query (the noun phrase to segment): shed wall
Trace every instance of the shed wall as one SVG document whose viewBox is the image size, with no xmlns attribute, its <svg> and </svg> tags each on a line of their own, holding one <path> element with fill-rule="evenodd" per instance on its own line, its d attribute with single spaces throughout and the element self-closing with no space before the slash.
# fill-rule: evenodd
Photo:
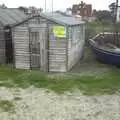
<svg viewBox="0 0 120 120">
<path fill-rule="evenodd" d="M 66 56 L 67 58 L 66 53 L 66 46 L 67 40 L 66 42 L 66 37 L 58 37 L 54 35 L 53 30 L 53 26 L 56 26 L 56 24 L 52 24 L 49 31 L 49 71 L 52 72 L 65 72 L 67 71 L 66 64 L 66 59 L 67 61 Z"/>
<path fill-rule="evenodd" d="M 83 55 L 83 51 L 85 42 L 85 32 L 84 25 L 80 25 L 78 26 L 73 26 L 68 28 L 68 70 L 70 70 L 80 59 Z"/>
<path fill-rule="evenodd" d="M 0 26 L 0 63 L 2 64 L 6 62 L 5 55 L 5 42 L 4 31 L 4 27 L 2 26 Z"/>
<path fill-rule="evenodd" d="M 14 56 L 15 64 L 16 68 L 23 69 L 30 69 L 30 61 L 29 46 L 29 32 L 28 27 L 22 27 L 18 26 L 20 27 L 15 27 L 13 31 L 13 39 L 14 43 L 13 41 L 14 47 Z"/>
</svg>

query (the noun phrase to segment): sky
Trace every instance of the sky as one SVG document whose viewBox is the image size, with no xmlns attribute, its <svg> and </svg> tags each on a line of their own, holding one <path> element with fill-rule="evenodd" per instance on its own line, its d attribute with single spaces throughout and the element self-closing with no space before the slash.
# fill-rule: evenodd
<svg viewBox="0 0 120 120">
<path fill-rule="evenodd" d="M 7 7 L 14 8 L 21 6 L 27 6 L 25 7 L 34 6 L 38 8 L 42 8 L 45 9 L 45 0 L 0 0 L 0 4 L 3 4 L 4 3 Z M 53 0 L 53 8 L 54 12 L 56 10 L 62 10 L 62 11 L 66 10 L 66 8 L 70 7 L 74 4 L 77 4 L 81 2 L 81 0 Z M 93 8 L 93 9 L 102 10 L 108 10 L 108 7 L 110 3 L 115 2 L 115 0 L 82 0 L 85 2 L 89 4 L 92 4 Z M 46 10 L 48 11 L 52 11 L 51 7 L 52 5 L 52 0 L 46 0 Z"/>
</svg>

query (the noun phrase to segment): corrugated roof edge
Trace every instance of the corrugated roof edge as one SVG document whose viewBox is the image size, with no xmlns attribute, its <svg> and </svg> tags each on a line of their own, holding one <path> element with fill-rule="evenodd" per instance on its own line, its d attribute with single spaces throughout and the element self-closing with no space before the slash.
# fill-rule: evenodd
<svg viewBox="0 0 120 120">
<path fill-rule="evenodd" d="M 49 19 L 46 17 L 42 15 L 34 15 L 34 16 L 26 18 L 26 19 L 18 23 L 12 25 L 11 27 L 15 27 L 29 20 L 34 18 L 35 17 L 42 17 L 49 20 L 49 21 L 54 22 L 57 24 L 61 24 L 57 22 L 57 21 Z M 62 24 L 60 25 L 66 25 L 64 24 L 60 23 Z"/>
<path fill-rule="evenodd" d="M 26 18 L 24 19 L 22 21 L 14 23 L 16 24 L 8 25 L 12 28 L 21 24 L 30 19 L 28 18 Z"/>
<path fill-rule="evenodd" d="M 71 24 L 68 24 L 60 21 L 60 20 L 54 19 L 53 17 L 47 16 L 48 13 L 46 14 L 46 13 L 42 13 L 40 14 L 41 17 L 45 18 L 51 21 L 55 22 L 62 25 L 68 25 L 69 26 L 69 25 L 72 26 Z M 76 24 L 73 24 L 73 25 L 80 25 L 80 24 L 85 24 L 85 22 L 81 20 L 81 21 L 79 21 L 79 23 Z M 64 17 L 68 17 L 63 15 Z M 69 17 L 72 17 L 72 16 L 69 16 Z M 61 16 L 62 16 L 62 13 Z M 51 13 L 50 14 L 51 14 Z M 74 17 L 73 17 L 74 18 Z M 77 21 L 78 21 L 78 20 Z"/>
<path fill-rule="evenodd" d="M 27 18 L 26 18 L 22 20 L 13 24 L 7 24 L 4 26 L 10 26 L 11 28 L 14 27 L 19 24 L 23 23 L 25 21 L 29 19 Z M 4 24 L 3 23 L 3 25 L 4 25 Z"/>
<path fill-rule="evenodd" d="M 40 13 L 42 14 L 31 16 L 33 17 L 29 17 L 22 21 L 13 25 L 12 27 L 18 26 L 19 25 L 29 20 L 34 18 L 35 17 L 42 17 L 50 21 L 54 22 L 58 24 L 60 24 L 64 26 L 66 25 L 69 26 L 74 26 L 72 25 L 63 23 L 63 22 L 57 20 L 49 17 L 43 13 Z M 85 22 L 81 20 L 79 23 L 75 24 L 74 25 L 76 25 L 85 24 Z"/>
<path fill-rule="evenodd" d="M 25 19 L 20 22 L 14 24 L 10 27 L 15 27 L 29 20 L 34 18 L 35 17 L 39 17 L 39 15 L 34 15 L 36 16 L 29 17 Z"/>
</svg>

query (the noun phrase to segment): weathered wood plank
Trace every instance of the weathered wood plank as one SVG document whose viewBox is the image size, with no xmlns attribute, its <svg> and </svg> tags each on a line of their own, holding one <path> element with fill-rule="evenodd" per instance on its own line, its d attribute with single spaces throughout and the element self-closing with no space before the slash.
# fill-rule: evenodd
<svg viewBox="0 0 120 120">
<path fill-rule="evenodd" d="M 29 45 L 29 31 L 27 27 L 17 27 L 16 29 L 15 27 L 14 34 L 14 50 L 15 60 L 15 64 L 16 68 L 23 69 L 30 69 L 30 60 Z"/>
</svg>

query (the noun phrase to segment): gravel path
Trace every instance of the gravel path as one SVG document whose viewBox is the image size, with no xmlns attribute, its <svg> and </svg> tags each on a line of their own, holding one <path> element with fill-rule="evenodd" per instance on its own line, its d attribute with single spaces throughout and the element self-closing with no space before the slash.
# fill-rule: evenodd
<svg viewBox="0 0 120 120">
<path fill-rule="evenodd" d="M 114 95 L 93 96 L 86 96 L 82 95 L 79 91 L 77 91 L 73 93 L 67 93 L 63 95 L 58 95 L 52 92 L 46 92 L 44 89 L 30 88 L 24 90 L 22 89 L 17 90 L 4 88 L 0 88 L 0 100 L 9 100 L 14 102 L 15 106 L 15 111 L 17 111 L 13 113 L 3 112 L 0 108 L 0 120 L 119 120 L 120 118 L 120 96 L 119 92 Z"/>
</svg>

